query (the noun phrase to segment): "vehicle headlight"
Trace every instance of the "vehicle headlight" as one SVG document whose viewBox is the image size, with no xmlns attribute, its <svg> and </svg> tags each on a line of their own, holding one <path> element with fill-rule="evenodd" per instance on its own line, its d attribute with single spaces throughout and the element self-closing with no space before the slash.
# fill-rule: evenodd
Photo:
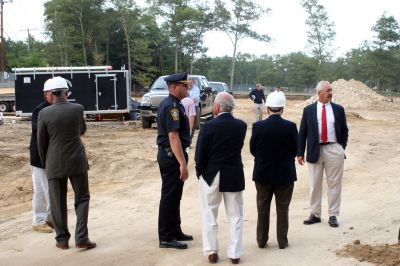
<svg viewBox="0 0 400 266">
<path fill-rule="evenodd" d="M 150 96 L 146 95 L 145 94 L 142 98 L 141 103 L 141 105 L 150 105 Z"/>
</svg>

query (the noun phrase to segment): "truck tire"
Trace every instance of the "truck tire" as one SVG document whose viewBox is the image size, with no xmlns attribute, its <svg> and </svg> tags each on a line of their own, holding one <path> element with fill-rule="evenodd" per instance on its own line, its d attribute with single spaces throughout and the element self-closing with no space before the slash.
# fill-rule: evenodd
<svg viewBox="0 0 400 266">
<path fill-rule="evenodd" d="M 8 104 L 5 102 L 0 102 L 0 112 L 7 112 L 8 110 Z"/>
<path fill-rule="evenodd" d="M 12 112 L 16 112 L 16 105 L 14 101 L 11 105 L 10 111 Z"/>
<path fill-rule="evenodd" d="M 151 120 L 147 119 L 142 117 L 142 127 L 143 129 L 150 128 L 151 128 L 151 124 L 152 124 Z"/>
</svg>

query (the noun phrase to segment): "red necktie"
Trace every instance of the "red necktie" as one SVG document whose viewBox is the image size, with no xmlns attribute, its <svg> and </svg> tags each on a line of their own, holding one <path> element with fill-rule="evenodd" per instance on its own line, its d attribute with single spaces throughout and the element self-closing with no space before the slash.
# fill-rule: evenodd
<svg viewBox="0 0 400 266">
<path fill-rule="evenodd" d="M 323 143 L 327 142 L 327 122 L 326 113 L 325 104 L 323 104 L 322 107 L 322 124 L 321 139 Z"/>
</svg>

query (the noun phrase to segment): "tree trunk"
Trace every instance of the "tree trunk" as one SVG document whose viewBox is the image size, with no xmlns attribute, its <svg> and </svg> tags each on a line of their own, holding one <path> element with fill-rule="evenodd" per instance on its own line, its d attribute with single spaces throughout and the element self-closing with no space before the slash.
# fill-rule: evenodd
<svg viewBox="0 0 400 266">
<path fill-rule="evenodd" d="M 78 18 L 80 23 L 81 31 L 81 40 L 83 53 L 84 61 L 84 65 L 87 66 L 87 57 L 85 43 L 85 37 L 83 23 L 82 19 L 83 17 L 83 12 L 82 7 L 81 5 L 80 13 Z"/>
<path fill-rule="evenodd" d="M 237 34 L 235 34 L 234 45 L 234 49 L 232 59 L 231 75 L 230 80 L 230 87 L 232 91 L 233 89 L 234 74 L 235 68 L 236 56 L 236 52 L 237 48 L 238 38 Z"/>
</svg>

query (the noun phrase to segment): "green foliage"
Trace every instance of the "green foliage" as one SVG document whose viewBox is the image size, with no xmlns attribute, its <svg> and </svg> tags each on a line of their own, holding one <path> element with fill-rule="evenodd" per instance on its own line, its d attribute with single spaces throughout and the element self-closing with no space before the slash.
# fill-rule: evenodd
<svg viewBox="0 0 400 266">
<path fill-rule="evenodd" d="M 319 66 L 319 80 L 327 79 L 327 74 L 326 63 L 330 61 L 332 56 L 332 51 L 330 47 L 333 40 L 336 34 L 334 30 L 334 23 L 330 22 L 326 11 L 324 7 L 318 3 L 318 0 L 301 0 L 301 4 L 305 10 L 308 16 L 305 23 L 310 27 L 307 33 L 309 48 L 311 52 L 315 58 L 318 62 Z"/>
<path fill-rule="evenodd" d="M 234 89 L 241 85 L 243 87 L 259 82 L 267 86 L 280 85 L 284 87 L 303 88 L 315 87 L 318 80 L 325 79 L 332 81 L 342 78 L 359 80 L 371 87 L 376 87 L 382 90 L 400 91 L 400 37 L 399 24 L 393 17 L 384 13 L 372 28 L 377 34 L 371 42 L 366 41 L 358 48 L 350 50 L 344 57 L 332 60 L 330 46 L 334 36 L 333 24 L 329 22 L 325 9 L 315 0 L 301 0 L 303 6 L 309 10 L 309 16 L 306 22 L 309 26 L 309 46 L 313 52 L 309 55 L 301 52 L 282 55 L 264 55 L 259 57 L 249 54 L 238 53 L 236 44 L 243 38 L 247 37 L 269 42 L 269 37 L 253 31 L 250 24 L 270 10 L 261 8 L 249 0 L 216 0 L 214 10 L 203 1 L 185 0 L 147 0 L 151 5 L 147 7 L 138 7 L 133 0 L 50 0 L 45 3 L 45 22 L 48 41 L 42 42 L 30 39 L 30 52 L 26 42 L 5 40 L 5 62 L 7 71 L 14 67 L 101 65 L 112 65 L 115 70 L 123 66 L 130 69 L 132 76 L 132 88 L 140 88 L 145 85 L 151 85 L 152 81 L 160 75 L 180 70 L 186 70 L 196 74 L 203 74 L 210 80 L 221 81 L 235 84 Z M 217 28 L 230 36 L 234 50 L 232 56 L 210 58 L 205 55 L 204 33 Z"/>
<path fill-rule="evenodd" d="M 264 9 L 252 1 L 246 0 L 229 0 L 231 8 L 228 8 L 222 0 L 215 0 L 216 9 L 215 10 L 215 24 L 217 28 L 225 32 L 229 37 L 232 43 L 233 47 L 232 63 L 231 68 L 230 87 L 233 87 L 237 49 L 239 40 L 247 37 L 266 42 L 270 42 L 270 37 L 265 34 L 259 34 L 251 29 L 251 23 L 259 19 L 263 15 L 269 12 L 269 9 Z"/>
</svg>

